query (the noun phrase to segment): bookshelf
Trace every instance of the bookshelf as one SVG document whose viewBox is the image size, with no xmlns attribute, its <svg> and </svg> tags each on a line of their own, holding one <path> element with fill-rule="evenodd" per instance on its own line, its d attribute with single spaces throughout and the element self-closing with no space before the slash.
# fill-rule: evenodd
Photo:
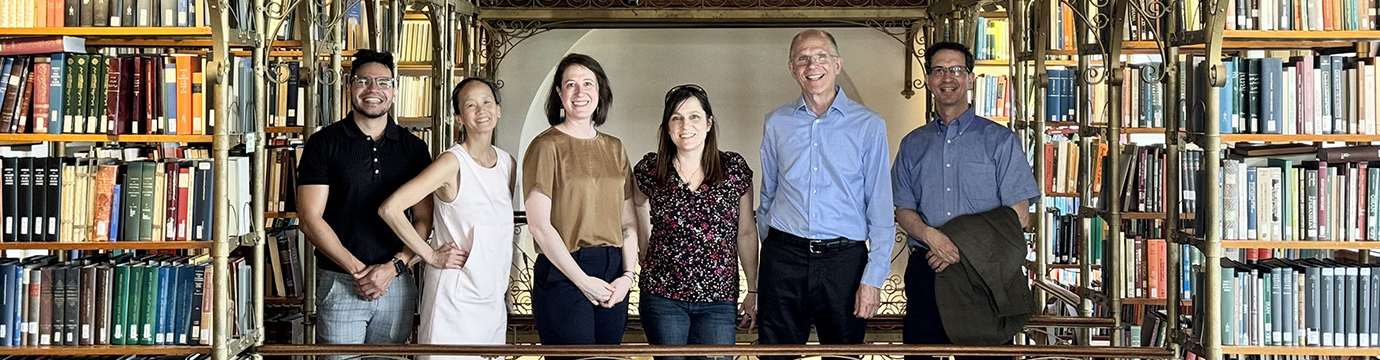
<svg viewBox="0 0 1380 360">
<path fill-rule="evenodd" d="M 1243 299 L 1273 298 L 1267 289 L 1240 288 L 1243 269 L 1236 262 L 1224 259 L 1224 249 L 1246 249 L 1248 255 L 1263 248 L 1266 255 L 1241 260 L 1249 265 L 1285 270 L 1284 284 L 1290 285 L 1289 274 L 1315 271 L 1331 273 L 1333 269 L 1347 269 L 1349 263 L 1332 261 L 1330 255 L 1278 260 L 1269 254 L 1281 251 L 1312 251 L 1322 255 L 1345 249 L 1379 249 L 1380 241 L 1336 241 L 1337 237 L 1328 236 L 1325 241 L 1270 241 L 1255 239 L 1231 239 L 1256 235 L 1241 236 L 1237 193 L 1244 184 L 1231 181 L 1197 190 L 1196 197 L 1200 238 L 1189 242 L 1205 255 L 1200 275 L 1206 285 L 1192 291 L 1197 304 L 1193 318 L 1196 335 L 1182 332 L 1174 336 L 1179 340 L 1173 347 L 1180 347 L 1208 360 L 1219 360 L 1226 356 L 1379 356 L 1377 348 L 1355 348 L 1352 342 L 1334 343 L 1328 339 L 1319 344 L 1312 343 L 1314 336 L 1308 336 L 1308 346 L 1294 346 L 1305 337 L 1292 335 L 1293 327 L 1286 327 L 1283 339 L 1260 338 L 1253 336 L 1237 337 L 1240 326 L 1261 326 L 1262 321 L 1254 315 L 1260 307 L 1240 304 Z M 1366 144 L 1380 139 L 1363 128 L 1365 116 L 1361 116 L 1361 126 L 1345 130 L 1348 134 L 1308 135 L 1315 131 L 1299 130 L 1297 135 L 1226 134 L 1234 124 L 1222 117 L 1228 112 L 1238 111 L 1237 99 L 1223 94 L 1236 86 L 1223 79 L 1236 74 L 1219 72 L 1225 69 L 1223 57 L 1224 49 L 1287 50 L 1290 56 L 1298 56 L 1311 61 L 1316 53 L 1323 56 L 1354 51 L 1354 57 L 1368 57 L 1369 42 L 1380 40 L 1380 30 L 1319 31 L 1286 30 L 1282 31 L 1236 30 L 1235 27 L 1250 27 L 1226 15 L 1226 7 L 1238 5 L 1230 1 L 1216 1 L 1198 21 L 1184 21 L 1184 31 L 1171 35 L 1174 52 L 1181 48 L 1203 48 L 1201 60 L 1202 67 L 1218 70 L 1217 79 L 1209 72 L 1189 67 L 1190 72 L 1178 75 L 1186 78 L 1188 86 L 1199 86 L 1207 91 L 1183 100 L 1201 105 L 1204 112 L 1183 120 L 1192 140 L 1203 149 L 1198 176 L 1207 179 L 1237 176 L 1238 171 L 1228 159 L 1224 166 L 1223 151 L 1230 144 L 1238 142 L 1282 143 L 1327 142 Z M 1355 237 L 1350 230 L 1366 222 L 1365 218 L 1350 220 L 1345 216 L 1354 204 L 1333 195 L 1349 193 L 1344 185 L 1341 191 L 1324 184 L 1329 193 L 1318 193 L 1324 205 L 1297 203 L 1288 195 L 1275 195 L 1278 201 L 1296 209 L 1311 206 L 1328 213 L 1299 217 L 1304 220 L 1291 229 L 1289 220 L 1298 215 L 1293 212 L 1283 212 L 1284 236 L 1296 238 L 1341 230 L 1343 239 Z M 1299 85 L 1298 93 L 1282 88 L 1290 98 L 1279 100 L 1287 106 L 1297 106 L 1291 100 L 1313 106 L 1312 100 L 1296 99 L 1299 93 L 1314 94 L 1318 98 L 1330 97 L 1331 93 L 1342 94 L 1341 104 L 1325 103 L 1354 114 L 1365 105 L 1362 93 L 1348 93 L 1335 88 L 1321 91 Z M 1355 287 L 1348 287 L 1349 291 L 1326 294 L 1326 299 L 1337 302 L 1321 304 L 1321 309 L 1329 309 L 1322 317 L 1327 318 L 1335 307 L 1336 321 L 1366 321 L 1362 314 L 1340 312 L 1357 303 Z M 1333 329 L 1331 320 L 1318 327 L 1318 323 L 1309 321 L 1309 332 L 1322 330 L 1324 339 L 1336 333 L 1346 334 L 1350 329 Z M 1293 317 L 1319 316 L 1312 311 L 1318 307 L 1284 310 L 1284 323 L 1294 322 Z M 1328 292 L 1295 284 L 1301 289 L 1299 303 L 1319 307 L 1317 298 L 1312 297 L 1314 291 Z M 1171 253 L 1166 260 L 1168 268 L 1176 269 L 1181 266 L 1181 254 Z M 1182 147 L 1185 143 L 1176 136 L 1177 131 L 1166 131 L 1166 138 L 1173 146 Z M 1304 171 L 1285 163 L 1279 169 L 1286 175 Z M 1179 21 L 1187 11 L 1181 8 L 1173 10 L 1170 18 Z M 1272 222 L 1259 228 L 1262 233 L 1278 230 Z M 1173 316 L 1169 322 L 1169 329 L 1179 329 L 1179 319 Z M 1177 294 L 1182 290 L 1177 283 L 1171 282 L 1169 294 Z M 1175 223 L 1183 217 L 1171 211 L 1168 223 Z M 1278 164 L 1251 166 L 1250 170 L 1267 169 Z M 1309 276 L 1304 283 L 1316 287 L 1317 279 Z M 1317 231 L 1319 220 L 1328 222 L 1322 232 Z M 1171 194 L 1177 195 L 1179 184 L 1171 184 Z M 1338 179 L 1325 173 L 1319 176 L 1324 180 Z M 1316 3 L 1302 2 L 1305 11 Z M 1338 207 L 1328 208 L 1326 204 L 1341 201 Z M 1315 118 L 1326 119 L 1337 114 L 1323 114 Z M 1266 279 L 1279 279 L 1278 275 L 1261 275 Z M 1286 69 L 1294 64 L 1291 59 L 1285 59 Z M 1365 263 L 1369 256 L 1359 256 L 1358 262 Z M 1347 74 L 1334 79 L 1344 79 L 1357 75 Z M 1273 263 L 1285 263 L 1285 267 L 1274 267 Z M 1281 55 L 1266 53 L 1266 59 Z M 1272 73 L 1262 73 L 1258 76 L 1271 77 Z M 1290 127 L 1289 119 L 1284 119 L 1283 123 Z M 1368 28 L 1363 18 L 1361 28 Z M 1355 279 L 1349 270 L 1346 276 Z M 1254 274 L 1247 274 L 1247 283 Z M 1167 121 L 1166 126 L 1178 125 Z M 1347 179 L 1344 171 L 1340 179 Z M 1363 205 L 1368 200 L 1359 198 Z M 1331 87 L 1340 84 L 1328 82 Z M 1172 60 L 1184 61 L 1176 56 Z"/>
<path fill-rule="evenodd" d="M 62 243 L 32 242 L 8 242 L 0 243 L 0 250 L 49 250 L 56 251 L 79 250 L 93 250 L 97 251 L 112 250 L 186 250 L 199 249 L 203 250 L 213 248 L 216 242 L 206 241 L 179 241 L 175 242 L 165 241 L 152 241 L 148 242 L 134 241 L 126 242 L 84 242 Z"/>
<path fill-rule="evenodd" d="M 20 127 L 0 135 L 0 146 L 9 146 L 48 143 L 56 144 L 90 142 L 121 146 L 127 150 L 138 147 L 126 146 L 150 143 L 159 143 L 159 149 L 166 149 L 171 144 L 180 143 L 194 147 L 179 147 L 177 151 L 188 150 L 187 154 L 152 156 L 154 147 L 145 147 L 150 151 L 136 156 L 157 159 L 170 158 L 176 160 L 149 164 L 160 174 L 164 174 L 160 165 L 188 162 L 204 172 L 198 174 L 197 178 L 204 184 L 204 198 L 199 199 L 205 221 L 195 232 L 207 241 L 127 241 L 105 242 L 92 241 L 68 242 L 46 242 L 42 241 L 24 242 L 9 241 L 0 243 L 0 250 L 47 250 L 55 256 L 52 268 L 72 268 L 67 273 L 74 274 L 73 270 L 82 270 L 82 276 L 87 276 L 85 269 L 110 269 L 107 273 L 114 279 L 121 277 L 115 269 L 136 267 L 148 269 L 159 269 L 151 273 L 157 274 L 162 269 L 184 268 L 188 270 L 204 268 L 207 275 L 214 273 L 214 284 L 207 282 L 203 298 L 191 292 L 193 281 L 190 277 L 181 285 L 173 286 L 148 285 L 148 289 L 159 289 L 158 298 L 175 299 L 174 294 L 185 301 L 201 301 L 194 307 L 183 308 L 172 304 L 163 305 L 158 302 L 131 298 L 129 308 L 121 307 L 113 311 L 134 311 L 134 307 L 143 306 L 147 309 L 157 307 L 160 313 L 167 312 L 165 317 L 183 318 L 188 323 L 170 324 L 166 339 L 159 325 L 157 345 L 106 345 L 106 343 L 118 344 L 118 335 L 105 338 L 106 328 L 126 325 L 108 317 L 103 320 L 76 320 L 69 318 L 65 324 L 67 337 L 72 338 L 74 334 L 93 334 L 89 335 L 76 335 L 78 343 L 70 342 L 66 346 L 40 344 L 38 333 L 45 330 L 35 330 L 32 334 L 25 332 L 26 345 L 0 347 L 0 355 L 12 356 L 72 356 L 177 355 L 208 354 L 212 360 L 228 360 L 238 357 L 262 339 L 262 333 L 255 325 L 263 322 L 244 321 L 244 314 L 249 314 L 262 307 L 262 301 L 252 294 L 254 285 L 262 280 L 254 277 L 259 274 L 242 265 L 250 264 L 247 258 L 259 257 L 263 248 L 254 245 L 242 246 L 245 239 L 255 238 L 244 233 L 262 230 L 251 230 L 232 214 L 231 194 L 238 195 L 238 191 L 232 192 L 229 188 L 233 185 L 248 185 L 231 179 L 231 169 L 237 162 L 231 161 L 230 148 L 244 142 L 244 129 L 232 128 L 229 118 L 232 108 L 228 94 L 233 91 L 246 90 L 245 86 L 233 87 L 224 78 L 217 82 L 213 80 L 219 76 L 209 69 L 228 69 L 226 62 L 231 58 L 227 50 L 232 47 L 239 48 L 250 47 L 250 43 L 261 43 L 256 51 L 262 52 L 262 42 L 253 41 L 258 35 L 251 31 L 241 31 L 230 27 L 230 10 L 219 7 L 202 8 L 210 26 L 172 27 L 19 27 L 0 28 L 0 39 L 34 36 L 67 36 L 84 38 L 89 51 L 94 54 L 100 48 L 102 54 L 109 54 L 110 58 L 124 60 L 130 58 L 116 55 L 125 53 L 117 50 L 104 50 L 108 48 L 179 49 L 162 51 L 152 56 L 167 56 L 173 53 L 183 53 L 185 48 L 212 49 L 209 53 L 203 53 L 201 58 L 207 65 L 204 83 L 196 80 L 186 83 L 181 82 L 182 77 L 171 78 L 164 84 L 185 85 L 192 89 L 204 89 L 208 94 L 213 93 L 217 95 L 205 97 L 204 112 L 199 112 L 187 102 L 182 109 L 192 109 L 184 119 L 190 120 L 193 116 L 205 120 L 206 130 L 213 126 L 216 130 L 213 135 L 149 135 L 140 130 L 128 129 L 107 131 L 103 129 L 95 132 L 69 129 L 55 130 L 53 132 L 87 132 L 54 134 L 38 133 L 25 133 L 39 129 L 36 125 L 27 129 Z M 149 265 L 145 265 L 145 258 L 141 257 L 132 262 L 127 259 L 95 266 L 76 263 L 69 251 L 82 251 L 88 256 L 97 252 L 132 251 L 155 253 L 195 255 L 194 260 L 176 260 L 166 259 L 160 263 L 149 260 Z M 85 237 L 96 238 L 95 219 L 76 214 L 64 214 L 47 213 L 53 224 L 61 218 L 63 235 Z M 112 285 L 108 286 L 90 285 L 94 292 L 87 296 L 62 300 L 53 299 L 59 303 L 66 302 L 69 315 L 79 301 L 88 304 L 102 291 L 112 292 L 111 297 L 117 297 L 133 291 L 128 285 Z M 87 197 L 96 198 L 93 192 L 76 193 L 75 185 L 69 187 L 64 182 L 62 198 L 49 198 L 60 202 L 63 208 L 88 209 L 96 207 L 92 203 L 83 208 L 84 200 L 73 200 Z M 92 92 L 90 101 L 103 104 L 107 101 L 114 102 L 113 94 L 126 94 L 126 92 L 116 89 L 108 92 Z M 47 154 L 54 158 L 70 159 L 64 146 L 53 146 Z M 104 113 L 105 105 L 89 105 L 92 117 Z M 122 205 L 148 214 L 148 206 Z M 145 193 L 163 194 L 150 183 Z M 174 340 L 172 331 L 176 331 L 190 340 Z M 240 251 L 246 259 L 237 258 L 231 259 L 231 251 Z M 153 234 L 146 235 L 160 239 L 164 237 L 162 230 L 155 230 Z M 65 162 L 56 162 L 57 168 L 48 168 L 55 171 L 59 169 L 66 171 Z M 108 159 L 107 155 L 93 150 L 90 156 Z M 202 133 L 189 128 L 182 128 L 181 134 Z M 232 292 L 232 280 L 240 290 L 249 289 L 248 292 Z M 246 202 L 262 202 L 261 198 L 240 198 Z M 110 83 L 116 83 L 119 76 L 112 72 L 109 79 Z M 169 185 L 167 193 L 176 194 L 177 185 Z M 162 210 L 164 204 L 146 200 L 143 204 L 154 204 Z M 92 77 L 92 82 L 106 83 L 106 78 Z M 74 288 L 71 281 L 64 291 L 71 295 Z M 177 103 L 184 98 L 169 99 L 162 104 Z M 41 157 L 45 153 L 39 152 L 23 159 Z M 203 13 L 195 13 L 193 21 L 201 20 Z M 261 263 L 255 259 L 251 264 L 261 270 Z M 169 175 L 176 176 L 176 167 L 170 167 Z M 152 222 L 162 223 L 163 219 L 158 214 Z M 48 326 L 35 319 L 31 325 Z M 140 101 L 131 99 L 120 104 L 132 104 Z M 97 168 L 94 161 L 89 161 L 91 167 L 84 171 Z M 210 110 L 223 116 L 209 117 Z M 196 261 L 190 266 L 179 265 L 188 261 Z M 63 178 L 75 182 L 77 175 Z M 142 334 L 147 339 L 152 337 L 147 330 Z M 107 135 L 106 133 L 128 132 L 120 135 Z M 162 320 L 154 315 L 148 315 L 149 319 Z M 169 203 L 176 203 L 178 198 L 169 198 Z M 7 340 L 19 343 L 21 339 L 12 338 Z M 175 271 L 191 275 L 194 271 Z M 23 111 L 41 111 L 25 107 Z M 37 117 L 27 117 L 37 124 Z M 107 206 L 113 212 L 122 210 Z M 94 171 L 88 179 L 96 179 Z M 176 55 L 164 59 L 182 58 Z M 92 65 L 90 69 L 97 69 L 99 65 Z M 191 345 L 163 345 L 185 343 Z M 246 175 L 250 169 L 242 168 Z M 28 161 L 15 159 L 22 164 Z M 128 162 L 126 167 L 138 162 Z M 82 288 L 81 293 L 86 294 L 86 288 Z M 30 113 L 19 112 L 25 117 Z M 55 232 L 47 232 L 56 238 Z M 46 275 L 48 267 L 41 271 Z M 175 75 L 181 68 L 170 73 Z M 198 290 L 202 283 L 197 280 Z M 65 192 L 70 189 L 74 192 L 69 194 Z M 72 160 L 80 164 L 83 160 Z M 159 284 L 156 280 L 148 284 Z M 60 334 L 59 330 L 54 330 L 54 334 Z M 58 187 L 50 184 L 50 189 Z M 131 328 L 137 324 L 130 322 Z M 162 131 L 172 132 L 169 128 Z M 243 162 L 248 165 L 252 160 Z M 204 327 L 198 332 L 198 326 Z M 139 302 L 155 305 L 144 305 Z M 148 223 L 147 217 L 143 222 Z"/>
</svg>

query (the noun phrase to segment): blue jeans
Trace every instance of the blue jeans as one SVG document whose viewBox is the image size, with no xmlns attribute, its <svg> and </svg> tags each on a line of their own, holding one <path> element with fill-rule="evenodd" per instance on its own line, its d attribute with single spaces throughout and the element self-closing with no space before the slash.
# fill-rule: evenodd
<svg viewBox="0 0 1380 360">
<path fill-rule="evenodd" d="M 418 295 L 416 284 L 411 274 L 394 278 L 384 296 L 374 301 L 366 301 L 355 292 L 353 275 L 321 269 L 317 270 L 317 344 L 405 344 L 413 334 L 413 321 L 417 307 Z M 342 359 L 348 356 L 317 356 L 318 360 Z"/>
<path fill-rule="evenodd" d="M 675 300 L 643 293 L 640 299 L 640 311 L 645 332 L 649 343 L 653 345 L 731 345 L 735 343 L 736 327 L 736 303 L 731 301 L 705 302 L 691 302 Z M 709 359 L 705 357 L 655 357 L 659 360 L 694 360 Z"/>
</svg>

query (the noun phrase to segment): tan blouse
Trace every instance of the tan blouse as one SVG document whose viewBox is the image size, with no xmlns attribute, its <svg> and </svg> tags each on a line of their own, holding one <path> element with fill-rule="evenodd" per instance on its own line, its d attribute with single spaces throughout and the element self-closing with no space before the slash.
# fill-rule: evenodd
<svg viewBox="0 0 1380 360">
<path fill-rule="evenodd" d="M 530 194 L 535 187 L 552 199 L 551 223 L 560 235 L 570 253 L 582 248 L 601 247 L 620 247 L 624 244 L 621 234 L 623 203 L 632 196 L 631 168 L 624 147 L 618 138 L 600 132 L 592 139 L 581 139 L 568 135 L 553 127 L 548 129 L 533 139 L 528 148 L 523 161 L 523 194 Z"/>
</svg>

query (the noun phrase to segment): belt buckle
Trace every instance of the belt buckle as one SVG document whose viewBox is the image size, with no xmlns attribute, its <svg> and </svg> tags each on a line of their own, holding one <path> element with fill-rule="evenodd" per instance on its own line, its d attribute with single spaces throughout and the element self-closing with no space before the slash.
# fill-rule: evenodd
<svg viewBox="0 0 1380 360">
<path fill-rule="evenodd" d="M 808 248 L 811 254 L 819 254 L 823 253 L 826 248 L 825 244 L 823 242 L 815 241 L 808 241 Z"/>
</svg>

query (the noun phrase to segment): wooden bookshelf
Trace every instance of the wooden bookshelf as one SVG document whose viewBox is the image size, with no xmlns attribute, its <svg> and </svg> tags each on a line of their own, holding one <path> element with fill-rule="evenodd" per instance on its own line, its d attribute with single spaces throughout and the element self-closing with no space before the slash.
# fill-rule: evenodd
<svg viewBox="0 0 1380 360">
<path fill-rule="evenodd" d="M 398 117 L 397 120 L 398 123 L 410 123 L 425 122 L 430 123 L 432 120 L 432 118 L 428 116 L 421 117 Z"/>
<path fill-rule="evenodd" d="M 1347 43 L 1380 41 L 1380 31 L 1371 30 L 1363 31 L 1270 31 L 1248 30 L 1224 30 L 1222 40 L 1225 48 L 1239 48 L 1250 45 L 1257 49 L 1271 48 L 1280 49 L 1290 49 L 1332 47 Z M 1170 37 L 1175 45 L 1201 45 L 1207 41 L 1207 31 L 1200 30 L 1185 33 L 1174 34 Z"/>
<path fill-rule="evenodd" d="M 1222 240 L 1220 245 L 1224 248 L 1253 249 L 1335 249 L 1380 249 L 1380 241 L 1355 241 L 1351 242 L 1343 241 L 1271 241 L 1249 240 Z"/>
<path fill-rule="evenodd" d="M 1335 134 L 1325 135 L 1293 135 L 1271 134 L 1221 134 L 1219 139 L 1223 142 L 1257 142 L 1280 143 L 1309 142 L 1369 142 L 1380 141 L 1380 135 Z"/>
<path fill-rule="evenodd" d="M 73 36 L 86 38 L 107 37 L 133 38 L 138 37 L 144 38 L 149 37 L 202 37 L 209 38 L 212 34 L 212 29 L 208 27 L 30 27 L 28 28 L 0 28 L 0 36 Z"/>
<path fill-rule="evenodd" d="M 0 250 L 24 249 L 64 251 L 69 250 L 173 250 L 196 249 L 209 249 L 214 246 L 214 242 L 208 241 L 121 241 L 119 242 L 8 242 L 0 243 Z"/>
<path fill-rule="evenodd" d="M 303 132 L 303 126 L 290 126 L 288 127 L 267 127 L 265 130 L 266 133 L 294 133 L 294 134 Z"/>
<path fill-rule="evenodd" d="M 0 134 L 0 141 L 37 142 L 49 141 L 64 142 L 171 142 L 194 143 L 212 143 L 214 135 L 117 135 L 95 134 Z"/>
<path fill-rule="evenodd" d="M 0 140 L 0 146 L 19 146 L 36 145 L 41 143 L 41 141 L 12 140 Z"/>
<path fill-rule="evenodd" d="M 975 60 L 975 66 L 999 66 L 1004 67 L 1010 65 L 1010 60 Z"/>
<path fill-rule="evenodd" d="M 1284 346 L 1223 346 L 1222 349 L 1223 354 L 1234 355 L 1275 355 L 1298 356 L 1348 356 L 1371 357 L 1380 356 L 1380 348 L 1316 347 Z"/>
<path fill-rule="evenodd" d="M 1120 130 L 1122 134 L 1155 134 L 1164 135 L 1166 128 L 1156 128 L 1124 127 Z"/>
<path fill-rule="evenodd" d="M 284 219 L 293 218 L 297 218 L 297 214 L 294 212 L 281 213 L 273 212 L 266 212 L 265 215 L 266 218 Z"/>
<path fill-rule="evenodd" d="M 63 356 L 114 355 L 177 355 L 208 354 L 212 351 L 210 346 L 145 346 L 92 345 L 88 346 L 38 346 L 0 347 L 0 355 L 15 355 L 19 356 L 28 355 Z"/>
</svg>

